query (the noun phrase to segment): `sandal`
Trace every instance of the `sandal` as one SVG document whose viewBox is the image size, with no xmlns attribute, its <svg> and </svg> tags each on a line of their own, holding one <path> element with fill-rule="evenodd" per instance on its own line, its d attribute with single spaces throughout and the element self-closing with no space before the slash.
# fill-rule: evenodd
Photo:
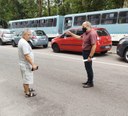
<svg viewBox="0 0 128 116">
<path fill-rule="evenodd" d="M 30 92 L 30 93 L 25 95 L 25 97 L 33 97 L 37 95 L 38 94 L 34 93 Z"/>
<path fill-rule="evenodd" d="M 33 88 L 29 88 L 29 92 L 34 92 L 35 90 Z"/>
<path fill-rule="evenodd" d="M 29 88 L 29 92 L 34 92 L 35 90 L 33 88 Z M 25 94 L 25 91 L 24 92 Z"/>
</svg>

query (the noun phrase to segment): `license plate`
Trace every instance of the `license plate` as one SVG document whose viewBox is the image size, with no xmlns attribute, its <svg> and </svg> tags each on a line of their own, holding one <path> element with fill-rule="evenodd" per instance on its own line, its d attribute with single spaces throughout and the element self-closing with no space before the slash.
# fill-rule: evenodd
<svg viewBox="0 0 128 116">
<path fill-rule="evenodd" d="M 105 46 L 105 48 L 110 48 L 110 46 Z"/>
</svg>

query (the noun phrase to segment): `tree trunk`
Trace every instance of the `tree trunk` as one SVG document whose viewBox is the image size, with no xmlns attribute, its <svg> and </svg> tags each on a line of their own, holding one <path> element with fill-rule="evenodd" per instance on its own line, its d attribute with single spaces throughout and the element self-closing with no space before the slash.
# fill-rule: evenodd
<svg viewBox="0 0 128 116">
<path fill-rule="evenodd" d="M 123 8 L 128 8 L 128 0 L 124 0 Z"/>
<path fill-rule="evenodd" d="M 38 0 L 39 13 L 38 16 L 41 17 L 42 15 L 42 0 Z"/>
<path fill-rule="evenodd" d="M 50 1 L 48 0 L 48 16 L 52 15 L 51 14 L 50 3 Z"/>
</svg>

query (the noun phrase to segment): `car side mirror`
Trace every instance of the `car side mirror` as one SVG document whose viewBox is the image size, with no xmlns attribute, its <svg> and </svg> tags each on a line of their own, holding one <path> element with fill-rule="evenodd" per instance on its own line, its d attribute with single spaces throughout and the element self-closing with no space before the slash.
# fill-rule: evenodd
<svg viewBox="0 0 128 116">
<path fill-rule="evenodd" d="M 71 37 L 71 35 L 69 35 L 65 33 L 59 37 L 62 38 L 66 39 L 67 37 Z"/>
<path fill-rule="evenodd" d="M 64 38 L 64 34 L 60 36 L 60 38 Z"/>
<path fill-rule="evenodd" d="M 65 32 L 64 34 L 59 37 L 63 38 L 67 37 Z"/>
</svg>

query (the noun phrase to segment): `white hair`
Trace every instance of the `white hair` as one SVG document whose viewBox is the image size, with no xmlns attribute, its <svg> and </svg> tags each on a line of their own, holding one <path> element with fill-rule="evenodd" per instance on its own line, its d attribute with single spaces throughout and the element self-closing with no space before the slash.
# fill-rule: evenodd
<svg viewBox="0 0 128 116">
<path fill-rule="evenodd" d="M 23 36 L 27 33 L 32 31 L 31 30 L 27 28 L 28 29 L 24 29 L 22 33 L 22 37 Z"/>
</svg>

